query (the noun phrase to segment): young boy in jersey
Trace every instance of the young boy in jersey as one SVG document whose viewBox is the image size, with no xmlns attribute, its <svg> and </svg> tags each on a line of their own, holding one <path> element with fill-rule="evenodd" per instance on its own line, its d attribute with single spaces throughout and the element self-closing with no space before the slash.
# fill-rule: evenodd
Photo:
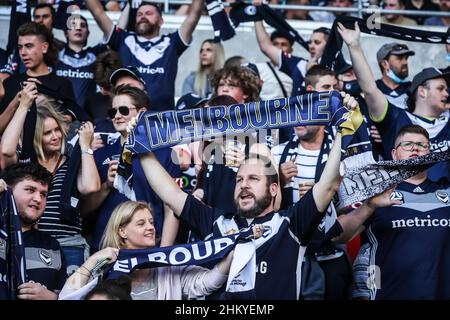
<svg viewBox="0 0 450 320">
<path fill-rule="evenodd" d="M 370 262 L 367 269 L 367 289 L 370 299 L 450 299 L 450 291 L 448 271 L 450 267 L 449 227 L 450 223 L 450 187 L 448 183 L 435 183 L 428 178 L 427 171 L 423 171 L 401 183 L 396 187 L 368 200 L 364 205 L 348 214 L 338 218 L 344 230 L 339 241 L 346 241 L 365 230 L 368 244 L 364 251 Z M 425 155 L 431 152 L 428 131 L 417 125 L 408 125 L 400 129 L 391 152 L 393 160 L 402 160 Z"/>
<path fill-rule="evenodd" d="M 43 215 L 47 200 L 48 187 L 53 176 L 43 167 L 36 163 L 23 164 L 19 163 L 8 167 L 3 173 L 3 178 L 7 185 L 12 191 L 20 218 L 23 243 L 25 248 L 26 270 L 28 277 L 28 282 L 21 284 L 18 288 L 18 294 L 17 298 L 27 300 L 57 300 L 59 291 L 62 289 L 66 280 L 66 263 L 58 241 L 47 235 L 39 231 L 36 226 L 39 220 Z"/>
</svg>

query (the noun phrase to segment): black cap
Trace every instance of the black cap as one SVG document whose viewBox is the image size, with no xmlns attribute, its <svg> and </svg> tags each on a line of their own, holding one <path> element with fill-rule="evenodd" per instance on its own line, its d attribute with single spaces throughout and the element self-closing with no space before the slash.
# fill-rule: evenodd
<svg viewBox="0 0 450 320">
<path fill-rule="evenodd" d="M 113 87 L 116 83 L 118 79 L 124 76 L 130 76 L 134 78 L 139 81 L 146 87 L 146 84 L 144 79 L 142 78 L 140 73 L 136 67 L 132 66 L 129 66 L 121 68 L 115 70 L 111 75 L 109 80 Z"/>
<path fill-rule="evenodd" d="M 416 91 L 417 87 L 422 84 L 426 81 L 431 79 L 440 78 L 444 78 L 447 82 L 448 83 L 450 79 L 450 72 L 443 72 L 437 68 L 431 67 L 430 68 L 426 68 L 414 76 L 411 85 L 409 89 L 409 93 L 412 94 Z"/>
<path fill-rule="evenodd" d="M 245 62 L 240 65 L 241 67 L 246 68 L 253 72 L 256 76 L 258 76 L 259 79 L 260 77 L 259 71 L 256 65 L 252 63 L 248 62 Z"/>
<path fill-rule="evenodd" d="M 342 61 L 340 61 L 340 65 L 337 64 L 334 71 L 336 74 L 337 75 L 343 74 L 344 73 L 353 68 L 352 64 L 349 61 L 342 59 Z"/>
<path fill-rule="evenodd" d="M 208 99 L 193 93 L 189 93 L 184 95 L 179 98 L 176 104 L 176 109 L 179 110 L 188 109 L 192 109 L 198 107 L 204 102 L 208 101 Z"/>
</svg>

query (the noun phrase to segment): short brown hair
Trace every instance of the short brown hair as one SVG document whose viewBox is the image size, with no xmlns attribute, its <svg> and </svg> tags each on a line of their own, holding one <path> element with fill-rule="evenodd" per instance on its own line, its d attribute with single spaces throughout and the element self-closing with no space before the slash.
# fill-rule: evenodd
<svg viewBox="0 0 450 320">
<path fill-rule="evenodd" d="M 47 53 L 44 54 L 44 60 L 47 66 L 51 66 L 55 65 L 58 61 L 58 50 L 56 44 L 55 44 L 53 35 L 51 31 L 47 29 L 44 25 L 34 22 L 28 22 L 23 24 L 18 28 L 17 33 L 18 37 L 23 36 L 36 36 L 40 38 L 43 42 L 47 42 L 49 46 Z"/>
<path fill-rule="evenodd" d="M 111 88 L 111 84 L 109 80 L 112 73 L 116 70 L 122 67 L 122 63 L 119 55 L 116 51 L 112 50 L 108 50 L 103 52 L 97 56 L 96 60 L 93 65 L 94 77 L 94 81 L 100 86 L 109 90 Z"/>
<path fill-rule="evenodd" d="M 127 84 L 123 84 L 125 85 L 120 85 L 114 89 L 113 96 L 113 98 L 120 95 L 126 95 L 131 99 L 133 103 L 137 108 L 137 110 L 138 110 L 145 107 L 145 108 L 149 109 L 150 105 L 150 102 L 148 97 L 144 90 L 134 87 L 133 87 Z"/>
<path fill-rule="evenodd" d="M 305 78 L 305 86 L 306 86 L 310 85 L 314 87 L 318 82 L 321 77 L 329 75 L 330 76 L 336 77 L 336 76 L 335 72 L 321 65 L 313 65 L 307 72 Z"/>
<path fill-rule="evenodd" d="M 408 125 L 407 125 L 401 128 L 397 134 L 396 137 L 395 141 L 396 141 L 404 135 L 408 133 L 420 134 L 424 136 L 428 141 L 429 139 L 429 134 L 427 130 L 422 127 L 418 125 L 412 124 Z"/>
</svg>

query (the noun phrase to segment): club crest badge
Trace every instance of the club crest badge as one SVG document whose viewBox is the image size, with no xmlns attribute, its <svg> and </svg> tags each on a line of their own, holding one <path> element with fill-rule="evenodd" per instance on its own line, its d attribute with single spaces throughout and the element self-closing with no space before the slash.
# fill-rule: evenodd
<svg viewBox="0 0 450 320">
<path fill-rule="evenodd" d="M 445 204 L 449 204 L 450 202 L 450 198 L 447 192 L 443 191 L 436 191 L 436 193 L 435 194 L 437 199 Z"/>
<path fill-rule="evenodd" d="M 404 202 L 404 197 L 402 193 L 398 191 L 393 191 L 390 195 L 390 200 L 398 200 L 402 202 L 403 204 Z"/>
</svg>

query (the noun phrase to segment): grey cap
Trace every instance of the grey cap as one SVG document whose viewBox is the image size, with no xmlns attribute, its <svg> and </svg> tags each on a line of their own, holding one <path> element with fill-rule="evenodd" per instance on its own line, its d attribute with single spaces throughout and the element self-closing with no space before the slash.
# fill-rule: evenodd
<svg viewBox="0 0 450 320">
<path fill-rule="evenodd" d="M 385 44 L 378 50 L 377 55 L 377 59 L 378 63 L 383 60 L 390 55 L 404 55 L 411 56 L 415 55 L 415 52 L 409 49 L 407 45 L 406 44 L 394 43 L 396 42 L 392 43 Z"/>
<path fill-rule="evenodd" d="M 450 72 L 443 72 L 437 68 L 431 67 L 430 68 L 426 68 L 414 76 L 409 91 L 410 94 L 413 94 L 417 88 L 419 86 L 428 80 L 438 78 L 444 78 L 447 82 L 447 84 L 450 80 Z"/>
</svg>

